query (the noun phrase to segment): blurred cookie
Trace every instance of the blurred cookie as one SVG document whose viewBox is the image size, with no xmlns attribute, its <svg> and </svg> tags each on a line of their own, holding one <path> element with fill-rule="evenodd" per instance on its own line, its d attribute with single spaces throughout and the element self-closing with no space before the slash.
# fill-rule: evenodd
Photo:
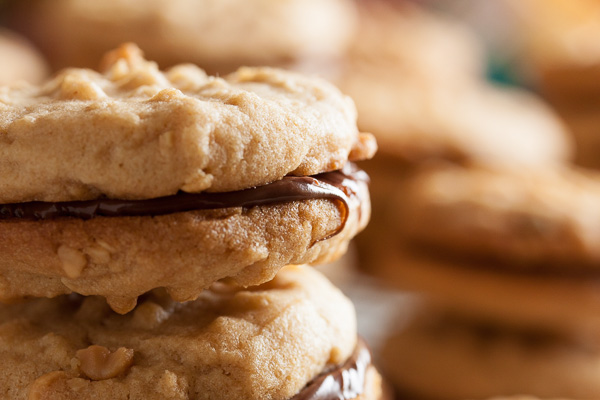
<svg viewBox="0 0 600 400">
<path fill-rule="evenodd" d="M 600 71 L 600 45 L 596 39 L 600 31 L 600 6 L 596 0 L 553 0 L 549 2 L 542 0 L 503 0 L 509 7 L 515 20 L 514 25 L 518 31 L 520 41 L 519 45 L 523 46 L 521 56 L 538 77 L 544 93 L 552 100 L 563 104 L 567 101 L 590 99 L 600 100 L 600 87 L 597 82 Z"/>
<path fill-rule="evenodd" d="M 382 246 L 387 237 L 396 235 L 396 223 L 404 205 L 403 194 L 409 189 L 405 186 L 413 172 L 432 160 L 442 160 L 464 165 L 490 165 L 506 167 L 547 166 L 561 164 L 569 160 L 571 153 L 571 143 L 562 123 L 544 103 L 532 95 L 518 89 L 502 89 L 483 82 L 483 58 L 475 37 L 457 23 L 427 13 L 411 4 L 374 1 L 361 6 L 360 35 L 346 62 L 344 74 L 338 83 L 341 89 L 356 100 L 359 128 L 374 133 L 379 143 L 378 155 L 364 166 L 371 177 L 371 194 L 374 212 L 369 227 L 357 239 L 362 268 L 368 271 L 382 254 L 396 246 Z"/>
<path fill-rule="evenodd" d="M 522 91 L 496 88 L 483 83 L 483 58 L 477 41 L 469 31 L 455 22 L 431 15 L 409 3 L 390 6 L 391 2 L 373 1 L 363 5 L 358 35 L 346 59 L 345 72 L 337 85 L 355 100 L 359 114 L 358 124 L 361 129 L 375 134 L 381 146 L 380 155 L 389 155 L 411 165 L 433 157 L 470 162 L 512 164 L 547 164 L 565 161 L 570 156 L 570 144 L 563 126 L 546 105 L 533 96 Z"/>
<path fill-rule="evenodd" d="M 600 332 L 600 303 L 597 295 L 600 254 L 597 248 L 600 217 L 596 205 L 600 196 L 600 180 L 593 174 L 571 169 L 502 171 L 482 168 L 447 167 L 427 170 L 413 179 L 405 193 L 397 193 L 404 205 L 404 211 L 393 224 L 398 227 L 391 239 L 379 238 L 379 248 L 395 248 L 373 262 L 373 269 L 389 282 L 394 282 L 406 288 L 425 292 L 448 308 L 483 319 L 566 332 L 576 335 L 593 336 Z"/>
<path fill-rule="evenodd" d="M 535 0 L 505 0 L 512 12 L 521 47 L 520 58 L 534 78 L 533 85 L 547 98 L 566 121 L 573 135 L 576 146 L 575 162 L 580 165 L 600 169 L 600 148 L 598 132 L 590 129 L 582 122 L 596 117 L 600 98 L 600 44 L 597 39 L 600 34 L 600 3 L 593 0 L 555 0 L 551 1 Z"/>
<path fill-rule="evenodd" d="M 218 283 L 200 294 L 196 301 L 183 304 L 174 302 L 161 291 L 149 293 L 129 315 L 114 314 L 99 297 L 64 296 L 53 299 L 37 299 L 18 305 L 0 306 L 0 353 L 4 362 L 0 366 L 0 391 L 13 399 L 80 399 L 84 398 L 139 399 L 195 399 L 199 396 L 214 399 L 325 399 L 333 396 L 346 399 L 380 399 L 381 380 L 370 361 L 369 352 L 361 341 L 357 342 L 354 310 L 351 303 L 322 276 L 307 266 L 285 267 L 270 283 L 247 290 L 224 283 Z"/>
<path fill-rule="evenodd" d="M 2 61 L 0 64 L 0 85 L 7 85 L 23 80 L 33 83 L 37 83 L 43 80 L 48 74 L 48 67 L 45 61 L 39 52 L 26 40 L 15 33 L 5 29 L 0 29 L 0 57 Z"/>
<path fill-rule="evenodd" d="M 442 399 L 482 399 L 498 396 L 513 396 L 524 394 L 545 398 L 591 399 L 600 397 L 599 373 L 600 353 L 597 347 L 591 348 L 572 342 L 562 337 L 535 331 L 518 331 L 490 325 L 483 325 L 446 316 L 428 314 L 428 317 L 420 316 L 411 321 L 402 331 L 391 337 L 384 350 L 382 368 L 390 380 L 403 391 L 411 394 L 405 398 Z M 515 397 L 524 399 L 529 397 Z"/>
<path fill-rule="evenodd" d="M 83 0 L 41 0 L 22 8 L 12 23 L 43 49 L 55 69 L 66 67 L 95 67 L 100 55 L 126 41 L 135 42 L 154 60 L 164 67 L 185 62 L 195 63 L 212 72 L 224 73 L 233 71 L 242 65 L 289 65 L 315 58 L 331 58 L 341 55 L 350 41 L 355 28 L 356 14 L 354 3 L 348 0 L 267 0 L 251 1 L 229 0 L 157 0 L 150 2 L 143 1 L 113 0 L 94 2 Z"/>
<path fill-rule="evenodd" d="M 243 69 L 223 79 L 208 77 L 194 66 L 178 66 L 162 74 L 154 64 L 144 60 L 136 49 L 126 45 L 108 57 L 105 73 L 70 68 L 40 87 L 3 88 L 4 128 L 7 132 L 0 148 L 0 186 L 2 190 L 0 216 L 0 298 L 6 301 L 26 296 L 52 296 L 71 292 L 105 296 L 114 309 L 123 313 L 134 308 L 136 296 L 157 287 L 164 287 L 179 301 L 191 300 L 214 281 L 228 277 L 245 286 L 269 281 L 282 265 L 333 260 L 345 251 L 348 240 L 365 226 L 370 212 L 366 175 L 347 161 L 369 158 L 377 147 L 371 135 L 357 133 L 353 103 L 326 82 L 272 69 Z"/>
</svg>

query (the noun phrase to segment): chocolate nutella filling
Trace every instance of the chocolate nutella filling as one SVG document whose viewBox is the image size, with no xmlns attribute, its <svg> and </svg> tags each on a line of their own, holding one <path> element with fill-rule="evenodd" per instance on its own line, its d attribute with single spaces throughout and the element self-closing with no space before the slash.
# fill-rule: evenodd
<svg viewBox="0 0 600 400">
<path fill-rule="evenodd" d="M 359 339 L 356 347 L 353 353 L 345 363 L 329 371 L 322 374 L 307 384 L 305 388 L 293 397 L 291 400 L 352 400 L 363 394 L 365 389 L 366 373 L 367 369 L 371 364 L 371 355 L 369 350 L 363 340 Z"/>
<path fill-rule="evenodd" d="M 180 192 L 175 195 L 159 198 L 140 200 L 123 200 L 103 198 L 85 201 L 53 202 L 26 202 L 0 205 L 0 219 L 20 219 L 39 220 L 66 217 L 89 219 L 96 217 L 152 216 L 197 210 L 203 210 L 236 207 L 252 208 L 256 206 L 280 204 L 289 202 L 316 199 L 327 199 L 342 205 L 342 229 L 349 213 L 348 198 L 357 194 L 358 181 L 368 181 L 368 175 L 353 164 L 347 163 L 343 169 L 307 177 L 286 176 L 280 180 L 261 186 L 233 192 L 215 193 L 190 193 Z"/>
</svg>

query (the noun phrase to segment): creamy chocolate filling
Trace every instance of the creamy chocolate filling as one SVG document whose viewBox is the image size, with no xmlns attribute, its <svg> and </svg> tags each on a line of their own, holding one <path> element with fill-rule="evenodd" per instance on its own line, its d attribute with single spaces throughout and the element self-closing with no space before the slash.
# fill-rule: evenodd
<svg viewBox="0 0 600 400">
<path fill-rule="evenodd" d="M 278 181 L 261 186 L 233 192 L 215 193 L 190 193 L 180 192 L 175 195 L 159 198 L 140 200 L 123 200 L 103 198 L 85 201 L 53 202 L 27 202 L 0 205 L 0 219 L 20 219 L 39 220 L 66 217 L 89 219 L 99 216 L 110 217 L 137 216 L 153 216 L 190 211 L 236 207 L 251 208 L 257 206 L 279 204 L 288 202 L 315 199 L 328 199 L 341 205 L 343 220 L 342 229 L 348 216 L 349 209 L 348 198 L 357 195 L 358 181 L 368 181 L 368 175 L 353 164 L 347 163 L 343 169 L 307 177 L 287 176 Z"/>
<path fill-rule="evenodd" d="M 353 353 L 346 362 L 332 370 L 323 373 L 307 384 L 305 388 L 293 397 L 291 400 L 350 400 L 354 399 L 363 393 L 365 389 L 366 373 L 367 369 L 371 364 L 371 354 L 364 341 L 359 339 L 356 347 Z"/>
</svg>

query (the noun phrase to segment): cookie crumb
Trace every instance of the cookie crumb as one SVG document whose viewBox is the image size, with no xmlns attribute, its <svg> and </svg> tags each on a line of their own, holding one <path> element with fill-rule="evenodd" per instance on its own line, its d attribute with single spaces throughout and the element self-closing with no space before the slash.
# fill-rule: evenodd
<svg viewBox="0 0 600 400">
<path fill-rule="evenodd" d="M 76 356 L 81 362 L 80 369 L 89 378 L 93 380 L 103 380 L 113 378 L 125 373 L 133 363 L 134 350 L 122 347 L 113 352 L 103 346 L 93 345 L 85 349 L 78 350 Z"/>
</svg>

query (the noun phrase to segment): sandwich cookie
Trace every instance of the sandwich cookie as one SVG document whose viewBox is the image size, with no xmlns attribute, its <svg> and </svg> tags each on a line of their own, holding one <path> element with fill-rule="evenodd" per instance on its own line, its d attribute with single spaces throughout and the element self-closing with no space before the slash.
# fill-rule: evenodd
<svg viewBox="0 0 600 400">
<path fill-rule="evenodd" d="M 381 378 L 371 363 L 369 351 L 361 340 L 357 340 L 354 309 L 350 301 L 317 272 L 306 266 L 287 266 L 269 283 L 247 289 L 221 282 L 202 292 L 194 302 L 176 303 L 161 290 L 147 293 L 133 312 L 123 315 L 113 313 L 102 297 L 62 296 L 52 299 L 35 299 L 20 304 L 0 306 L 0 352 L 3 362 L 0 366 L 0 391 L 13 400 L 76 399 L 200 399 L 349 399 L 381 400 Z"/>
<path fill-rule="evenodd" d="M 209 77 L 199 68 L 185 64 L 161 73 L 155 63 L 145 61 L 137 48 L 127 44 L 107 56 L 103 72 L 69 68 L 44 85 L 0 89 L 0 133 L 0 299 L 7 301 L 28 296 L 49 297 L 72 292 L 104 296 L 116 312 L 132 310 L 138 295 L 162 286 L 178 301 L 190 301 L 213 282 L 228 277 L 244 287 L 269 281 L 283 265 L 333 260 L 345 251 L 348 240 L 365 226 L 370 212 L 366 175 L 349 162 L 370 158 L 377 148 L 372 135 L 358 133 L 353 102 L 324 81 L 269 68 L 245 68 L 223 78 Z"/>
<path fill-rule="evenodd" d="M 600 296 L 600 254 L 598 250 L 600 215 L 596 205 L 600 196 L 600 181 L 597 174 L 574 169 L 503 171 L 486 168 L 464 168 L 445 166 L 427 171 L 416 177 L 403 197 L 405 212 L 396 222 L 398 228 L 396 238 L 380 244 L 384 247 L 394 246 L 393 255 L 374 261 L 373 265 L 388 282 L 396 282 L 406 288 L 424 292 L 454 311 L 503 324 L 529 327 L 593 338 L 600 332 Z"/>
<path fill-rule="evenodd" d="M 567 338 L 538 331 L 512 330 L 498 325 L 488 325 L 443 314 L 436 314 L 430 310 L 425 314 L 418 315 L 400 331 L 390 337 L 383 350 L 382 369 L 388 379 L 396 385 L 404 396 L 400 398 L 453 400 L 468 399 L 485 399 L 497 396 L 516 396 L 515 399 L 530 399 L 530 397 L 517 397 L 524 394 L 546 399 L 591 399 L 600 397 L 600 352 L 598 347 L 587 347 L 583 344 L 571 341 Z"/>
</svg>

